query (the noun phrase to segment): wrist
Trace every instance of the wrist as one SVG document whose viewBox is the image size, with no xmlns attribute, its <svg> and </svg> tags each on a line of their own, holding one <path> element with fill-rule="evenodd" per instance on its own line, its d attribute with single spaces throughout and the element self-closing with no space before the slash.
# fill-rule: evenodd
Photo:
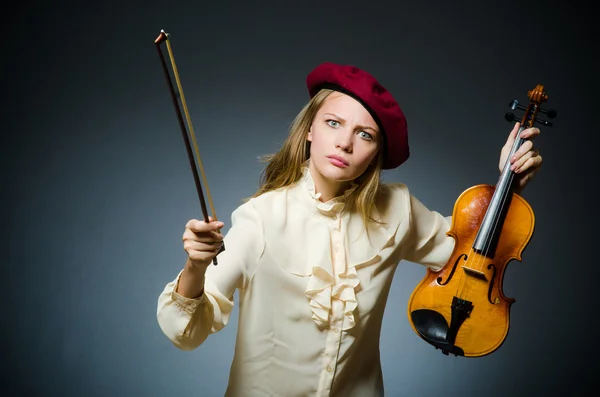
<svg viewBox="0 0 600 397">
<path fill-rule="evenodd" d="M 204 274 L 211 263 L 213 261 L 192 261 L 192 260 L 188 258 L 185 264 L 185 270 L 191 273 L 196 274 Z"/>
<path fill-rule="evenodd" d="M 205 273 L 208 266 L 204 266 L 201 264 L 196 263 L 188 259 L 185 265 L 177 284 L 175 288 L 175 292 L 184 297 L 192 299 L 198 299 L 203 294 L 204 288 Z"/>
</svg>

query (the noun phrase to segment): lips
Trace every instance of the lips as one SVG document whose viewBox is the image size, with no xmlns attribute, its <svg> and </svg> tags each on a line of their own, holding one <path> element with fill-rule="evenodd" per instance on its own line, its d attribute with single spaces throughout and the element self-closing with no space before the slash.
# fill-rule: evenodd
<svg viewBox="0 0 600 397">
<path fill-rule="evenodd" d="M 339 161 L 340 162 L 347 166 L 350 164 L 343 158 L 343 157 L 335 155 L 329 155 L 331 156 L 327 156 L 327 158 Z"/>
</svg>

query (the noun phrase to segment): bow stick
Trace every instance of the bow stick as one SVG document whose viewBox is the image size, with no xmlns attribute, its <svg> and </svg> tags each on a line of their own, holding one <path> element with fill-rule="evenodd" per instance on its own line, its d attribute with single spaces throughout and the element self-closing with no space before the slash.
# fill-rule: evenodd
<svg viewBox="0 0 600 397">
<path fill-rule="evenodd" d="M 218 220 L 216 214 L 211 198 L 206 177 L 198 149 L 190 116 L 187 107 L 181 83 L 170 43 L 170 35 L 162 29 L 155 42 L 173 102 L 185 144 L 199 199 L 205 222 L 209 223 L 209 218 L 204 196 L 197 169 L 199 167 L 204 183 L 204 185 L 212 213 L 212 217 L 214 221 Z M 173 72 L 176 82 L 182 107 L 186 117 L 187 125 L 187 129 L 183 118 L 178 99 L 161 48 L 162 43 L 166 44 Z M 193 155 L 188 134 L 191 136 L 194 146 L 196 156 Z M 224 244 L 221 244 L 218 254 L 225 250 Z M 213 259 L 214 266 L 218 264 L 216 256 Z"/>
</svg>

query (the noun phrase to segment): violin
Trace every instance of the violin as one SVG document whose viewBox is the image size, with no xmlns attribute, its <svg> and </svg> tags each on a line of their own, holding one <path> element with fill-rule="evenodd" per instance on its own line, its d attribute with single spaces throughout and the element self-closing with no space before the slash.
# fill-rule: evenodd
<svg viewBox="0 0 600 397">
<path fill-rule="evenodd" d="M 425 341 L 446 355 L 470 357 L 480 357 L 495 352 L 506 339 L 510 324 L 510 308 L 515 299 L 506 297 L 503 292 L 503 278 L 508 263 L 512 260 L 522 261 L 522 255 L 534 232 L 535 217 L 532 209 L 525 199 L 513 191 L 512 186 L 515 173 L 510 170 L 510 159 L 526 139 L 519 137 L 523 130 L 532 127 L 535 122 L 551 127 L 552 122 L 538 119 L 538 113 L 545 113 L 549 119 L 556 117 L 556 111 L 539 107 L 548 98 L 543 85 L 538 85 L 528 92 L 529 102 L 527 106 L 520 105 L 516 99 L 509 103 L 510 108 L 524 110 L 515 141 L 496 185 L 482 184 L 473 186 L 462 192 L 455 202 L 451 227 L 447 234 L 455 239 L 455 247 L 448 261 L 439 272 L 428 269 L 424 277 L 411 294 L 408 303 L 408 318 L 414 332 Z M 511 111 L 504 116 L 510 123 L 519 120 Z"/>
</svg>

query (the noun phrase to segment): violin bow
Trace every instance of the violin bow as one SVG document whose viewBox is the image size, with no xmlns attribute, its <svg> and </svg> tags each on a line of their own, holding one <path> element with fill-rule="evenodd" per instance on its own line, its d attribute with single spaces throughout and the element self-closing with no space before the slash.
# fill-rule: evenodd
<svg viewBox="0 0 600 397">
<path fill-rule="evenodd" d="M 156 39 L 155 43 L 166 79 L 179 123 L 187 152 L 190 166 L 193 174 L 197 192 L 205 222 L 209 223 L 209 218 L 202 187 L 198 173 L 198 167 L 201 173 L 212 214 L 213 221 L 218 221 L 216 214 L 199 152 L 196 140 L 190 115 L 187 106 L 172 49 L 170 42 L 170 35 L 162 29 L 159 35 Z M 163 43 L 166 45 L 174 77 L 175 77 L 179 98 L 175 90 L 161 47 Z M 191 147 L 189 136 L 191 136 L 195 152 L 195 159 Z M 217 255 L 226 249 L 222 243 Z M 184 120 L 178 99 L 181 100 L 181 106 L 185 115 L 185 122 Z M 214 266 L 218 264 L 216 255 L 213 259 Z"/>
</svg>

